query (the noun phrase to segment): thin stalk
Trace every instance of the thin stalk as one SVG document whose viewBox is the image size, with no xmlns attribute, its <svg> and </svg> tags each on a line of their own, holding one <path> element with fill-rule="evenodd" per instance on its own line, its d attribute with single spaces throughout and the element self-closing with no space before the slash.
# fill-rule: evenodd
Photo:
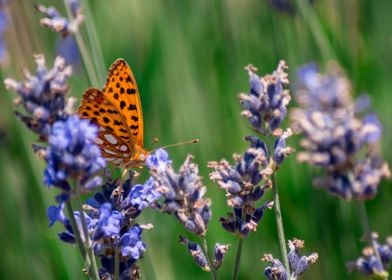
<svg viewBox="0 0 392 280">
<path fill-rule="evenodd" d="M 288 275 L 290 275 L 290 268 L 288 259 L 288 255 L 286 247 L 286 240 L 285 238 L 283 222 L 279 196 L 277 180 L 276 175 L 276 170 L 274 170 L 271 177 L 273 193 L 274 203 L 274 209 L 277 228 L 279 244 L 284 265 Z M 273 154 L 274 148 L 274 143 L 275 141 L 272 135 L 267 136 L 268 140 L 268 154 L 271 159 Z"/>
<path fill-rule="evenodd" d="M 362 202 L 357 202 L 357 204 L 363 229 L 364 233 L 365 238 L 366 237 L 373 249 L 378 262 L 381 264 L 382 263 L 381 258 L 377 249 L 377 245 L 373 237 L 372 236 L 371 229 L 366 209 L 365 203 L 361 201 Z"/>
<path fill-rule="evenodd" d="M 91 84 L 95 86 L 98 86 L 98 82 L 97 75 L 94 68 L 92 61 L 85 43 L 79 31 L 78 31 L 74 33 L 74 34 L 83 62 L 86 71 Z M 69 4 L 66 0 L 64 0 L 64 3 L 66 10 L 68 18 L 71 22 L 74 18 L 70 9 Z"/>
<path fill-rule="evenodd" d="M 234 280 L 238 279 L 239 266 L 241 257 L 242 250 L 243 244 L 243 238 L 240 238 L 240 239 L 237 246 L 236 254 L 235 263 L 232 275 L 232 279 Z"/>
<path fill-rule="evenodd" d="M 216 280 L 217 278 L 216 270 L 215 269 L 213 265 L 213 262 L 210 255 L 208 249 L 208 245 L 205 236 L 203 236 L 201 237 L 203 249 L 204 253 L 206 256 L 209 263 L 209 265 L 211 269 L 211 279 Z"/>
<path fill-rule="evenodd" d="M 277 227 L 279 242 L 280 247 L 284 265 L 286 269 L 288 275 L 290 275 L 290 270 L 287 251 L 286 246 L 286 241 L 284 232 L 283 221 L 281 211 L 279 195 L 278 190 L 278 186 L 276 181 L 276 177 L 275 172 L 272 176 L 272 185 L 274 197 L 274 203 L 275 215 Z"/>
<path fill-rule="evenodd" d="M 78 205 L 83 232 L 83 233 L 85 237 L 85 246 L 88 256 L 90 260 L 90 265 L 88 268 L 91 279 L 94 279 L 99 280 L 100 278 L 99 276 L 98 269 L 95 256 L 92 248 L 91 245 L 88 231 L 87 224 L 82 207 L 82 204 L 80 198 L 80 194 L 76 195 L 76 200 Z"/>
<path fill-rule="evenodd" d="M 119 280 L 119 249 L 117 248 L 115 248 L 115 252 L 114 267 L 114 280 Z"/>
<path fill-rule="evenodd" d="M 308 1 L 301 0 L 297 0 L 296 2 L 300 14 L 306 23 L 307 26 L 309 26 L 311 32 L 318 46 L 325 61 L 328 61 L 332 59 L 336 59 L 336 55 L 322 27 L 320 22 L 317 17 L 315 13 L 315 9 L 313 9 Z"/>
<path fill-rule="evenodd" d="M 92 53 L 94 65 L 95 65 L 96 73 L 99 80 L 103 82 L 105 79 L 104 73 L 105 75 L 104 69 L 106 69 L 105 63 L 104 63 L 102 50 L 100 45 L 95 27 L 92 16 L 90 7 L 89 6 L 88 1 L 84 0 L 82 4 L 84 8 L 85 16 L 85 25 L 87 32 L 87 36 Z"/>
<path fill-rule="evenodd" d="M 77 226 L 76 219 L 75 221 L 74 213 L 71 202 L 69 200 L 66 202 L 66 206 L 72 229 L 76 238 L 76 240 L 78 247 L 85 262 L 86 262 L 86 251 L 83 244 L 79 230 Z"/>
</svg>

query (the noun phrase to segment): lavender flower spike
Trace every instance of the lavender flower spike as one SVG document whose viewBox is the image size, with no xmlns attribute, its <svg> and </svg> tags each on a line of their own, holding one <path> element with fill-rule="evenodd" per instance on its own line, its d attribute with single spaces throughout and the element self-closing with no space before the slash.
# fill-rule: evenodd
<svg viewBox="0 0 392 280">
<path fill-rule="evenodd" d="M 102 180 L 96 173 L 106 166 L 106 162 L 101 156 L 100 150 L 97 145 L 93 142 L 97 135 L 97 128 L 85 120 L 83 120 L 76 116 L 72 116 L 64 121 L 58 121 L 53 124 L 52 131 L 49 137 L 49 145 L 43 153 L 46 161 L 48 165 L 45 170 L 44 183 L 48 186 L 55 186 L 67 191 L 71 190 L 67 180 L 72 178 L 76 180 L 79 186 L 85 190 L 91 189 L 102 184 Z"/>
<path fill-rule="evenodd" d="M 349 82 L 335 65 L 324 75 L 320 74 L 314 64 L 309 64 L 301 68 L 298 73 L 298 84 L 296 92 L 296 98 L 301 107 L 292 111 L 291 116 L 294 131 L 304 135 L 300 145 L 305 149 L 298 154 L 298 160 L 323 168 L 325 172 L 324 176 L 318 178 L 313 182 L 316 186 L 325 188 L 332 193 L 348 200 L 352 199 L 361 200 L 371 199 L 377 194 L 378 186 L 381 180 L 390 177 L 390 172 L 387 163 L 383 162 L 377 148 L 382 132 L 381 124 L 375 114 L 362 115 L 369 104 L 368 98 L 362 97 L 355 102 L 352 97 L 351 86 Z"/>
<path fill-rule="evenodd" d="M 378 241 L 378 234 L 373 232 L 370 236 L 374 241 L 375 247 L 377 250 L 381 260 L 381 263 L 376 256 L 376 254 L 373 247 L 367 247 L 362 250 L 362 256 L 355 261 L 347 264 L 348 269 L 351 271 L 355 269 L 359 271 L 363 275 L 377 279 L 388 279 L 389 273 L 388 273 L 390 266 L 392 262 L 392 236 L 387 237 L 385 244 L 380 244 Z"/>
<path fill-rule="evenodd" d="M 296 239 L 293 239 L 288 242 L 289 251 L 288 256 L 291 273 L 290 278 L 284 266 L 280 260 L 275 258 L 270 254 L 265 254 L 261 261 L 269 262 L 273 265 L 267 267 L 264 271 L 264 275 L 265 275 L 267 279 L 272 280 L 280 279 L 284 280 L 289 279 L 296 279 L 304 273 L 307 269 L 309 265 L 315 263 L 318 258 L 318 253 L 313 253 L 308 256 L 304 256 L 300 254 L 299 250 L 304 247 L 304 241 Z"/>
<path fill-rule="evenodd" d="M 23 73 L 26 79 L 24 83 L 8 78 L 3 81 L 7 89 L 15 91 L 20 97 L 14 99 L 14 104 L 23 106 L 26 112 L 24 113 L 17 111 L 16 114 L 26 125 L 31 130 L 42 138 L 46 140 L 50 133 L 50 127 L 55 121 L 64 119 L 68 115 L 72 113 L 71 109 L 75 99 L 71 98 L 66 101 L 66 94 L 68 90 L 67 79 L 72 75 L 72 70 L 70 66 L 66 66 L 63 58 L 59 57 L 55 59 L 53 68 L 49 69 L 46 66 L 44 55 L 35 55 L 35 60 L 37 65 L 37 69 L 34 75 L 30 74 L 26 69 Z"/>
<path fill-rule="evenodd" d="M 80 2 L 76 0 L 68 0 L 73 19 L 71 21 L 61 15 L 56 8 L 52 7 L 46 7 L 42 5 L 37 5 L 35 6 L 38 11 L 47 17 L 41 19 L 40 22 L 41 25 L 49 28 L 56 32 L 61 33 L 64 38 L 70 34 L 73 34 L 77 32 L 80 25 L 84 21 L 84 16 L 81 12 Z"/>
<path fill-rule="evenodd" d="M 235 164 L 231 165 L 225 159 L 218 162 L 209 162 L 208 166 L 214 170 L 210 174 L 210 179 L 216 181 L 221 189 L 226 191 L 227 202 L 228 206 L 234 208 L 227 218 L 221 218 L 220 221 L 223 227 L 228 231 L 232 233 L 237 233 L 244 237 L 248 236 L 251 231 L 255 231 L 263 215 L 266 208 L 271 209 L 274 203 L 267 202 L 260 206 L 256 206 L 256 203 L 263 197 L 265 190 L 270 188 L 272 183 L 269 177 L 274 171 L 268 159 L 267 149 L 265 143 L 254 136 L 250 136 L 245 138 L 249 143 L 249 147 L 243 155 L 234 155 Z"/>
<path fill-rule="evenodd" d="M 286 115 L 287 111 L 286 107 L 291 99 L 287 89 L 285 89 L 289 82 L 285 70 L 287 68 L 286 63 L 282 60 L 272 75 L 266 75 L 260 78 L 255 72 L 258 69 L 251 65 L 250 65 L 245 68 L 248 72 L 250 79 L 250 89 L 249 93 L 241 93 L 239 97 L 243 110 L 242 115 L 247 118 L 255 131 L 259 133 L 267 135 L 275 132 L 278 128 Z"/>
<path fill-rule="evenodd" d="M 211 218 L 211 211 L 210 209 L 211 203 L 210 199 L 204 198 L 206 192 L 206 188 L 202 183 L 201 178 L 198 174 L 198 166 L 192 162 L 193 157 L 189 155 L 177 174 L 173 169 L 167 153 L 162 148 L 148 156 L 146 163 L 155 182 L 156 190 L 161 194 L 164 199 L 161 206 L 162 211 L 170 214 L 174 214 L 177 218 L 185 227 L 189 231 L 201 236 L 206 233 L 208 223 Z"/>
</svg>

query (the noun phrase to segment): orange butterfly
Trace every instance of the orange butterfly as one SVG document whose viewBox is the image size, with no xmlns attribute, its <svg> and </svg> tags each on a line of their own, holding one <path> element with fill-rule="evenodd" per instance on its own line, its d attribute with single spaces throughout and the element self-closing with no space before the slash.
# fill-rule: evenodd
<svg viewBox="0 0 392 280">
<path fill-rule="evenodd" d="M 143 117 L 139 92 L 134 75 L 126 61 L 122 59 L 118 59 L 110 66 L 106 83 L 102 91 L 95 88 L 90 88 L 85 91 L 78 113 L 81 118 L 88 119 L 99 127 L 98 137 L 95 141 L 101 150 L 102 154 L 106 161 L 113 164 L 124 168 L 137 167 L 141 166 L 144 162 L 149 152 L 143 148 Z"/>
</svg>

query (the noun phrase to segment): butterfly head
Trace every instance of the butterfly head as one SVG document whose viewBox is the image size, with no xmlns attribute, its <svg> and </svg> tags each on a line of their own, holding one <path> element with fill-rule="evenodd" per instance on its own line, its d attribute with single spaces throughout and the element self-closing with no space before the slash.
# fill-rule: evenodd
<svg viewBox="0 0 392 280">
<path fill-rule="evenodd" d="M 133 155 L 130 161 L 126 164 L 126 168 L 136 168 L 140 167 L 144 165 L 148 155 L 151 153 L 140 146 L 139 145 L 135 145 L 135 150 Z"/>
</svg>

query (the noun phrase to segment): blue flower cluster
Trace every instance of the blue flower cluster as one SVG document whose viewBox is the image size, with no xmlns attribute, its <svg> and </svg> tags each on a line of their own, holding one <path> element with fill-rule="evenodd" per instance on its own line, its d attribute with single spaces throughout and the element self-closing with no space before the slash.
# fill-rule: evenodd
<svg viewBox="0 0 392 280">
<path fill-rule="evenodd" d="M 325 176 L 316 179 L 314 183 L 345 199 L 368 199 L 374 197 L 377 193 L 379 182 L 383 179 L 390 176 L 388 165 L 381 160 L 376 148 L 382 133 L 382 129 L 378 118 L 373 114 L 368 114 L 361 118 L 362 113 L 369 105 L 369 99 L 364 96 L 356 101 L 352 100 L 350 83 L 342 74 L 336 66 L 332 66 L 328 74 L 320 75 L 315 64 L 310 64 L 301 68 L 298 73 L 298 84 L 296 92 L 296 98 L 301 107 L 292 111 L 293 128 L 298 132 L 302 133 L 304 137 L 300 143 L 305 150 L 298 154 L 298 159 L 323 168 L 326 172 Z"/>
<path fill-rule="evenodd" d="M 13 101 L 17 105 L 22 105 L 27 113 L 16 112 L 17 116 L 25 123 L 27 127 L 43 139 L 47 139 L 50 134 L 52 124 L 56 121 L 65 119 L 71 112 L 72 106 L 75 101 L 73 98 L 66 99 L 66 94 L 68 90 L 68 86 L 66 82 L 72 71 L 71 67 L 65 65 L 65 60 L 58 56 L 55 60 L 53 68 L 48 69 L 45 64 L 45 59 L 43 55 L 36 55 L 35 60 L 37 65 L 37 69 L 35 75 L 30 74 L 27 70 L 23 72 L 27 82 L 18 82 L 12 79 L 8 78 L 4 80 L 5 85 L 7 89 L 15 91 L 20 96 Z"/>
<path fill-rule="evenodd" d="M 7 51 L 4 38 L 4 32 L 5 32 L 8 25 L 8 16 L 5 10 L 5 7 L 8 3 L 8 1 L 4 0 L 0 0 L 0 63 L 4 62 L 7 56 Z"/>
<path fill-rule="evenodd" d="M 301 275 L 308 269 L 309 265 L 315 263 L 318 258 L 318 253 L 313 253 L 308 256 L 304 256 L 298 251 L 304 247 L 304 241 L 296 239 L 293 239 L 288 242 L 289 251 L 288 256 L 291 275 L 288 275 L 286 270 L 284 266 L 280 260 L 275 258 L 270 254 L 265 254 L 262 260 L 271 263 L 272 265 L 267 267 L 264 271 L 264 275 L 265 275 L 267 279 L 272 280 L 281 279 L 279 280 L 297 279 Z"/>
<path fill-rule="evenodd" d="M 367 276 L 372 277 L 375 279 L 387 279 L 390 266 L 392 262 L 392 237 L 387 237 L 385 244 L 380 244 L 377 239 L 378 239 L 378 235 L 375 232 L 370 235 L 374 242 L 376 250 L 377 250 L 381 260 L 381 264 L 377 256 L 376 255 L 373 247 L 368 247 L 364 248 L 362 254 L 364 255 L 360 257 L 355 261 L 348 264 L 348 268 L 352 270 L 355 269 L 361 273 Z"/>
<path fill-rule="evenodd" d="M 73 178 L 80 188 L 79 192 L 92 189 L 102 184 L 102 178 L 95 174 L 105 167 L 106 163 L 97 145 L 93 142 L 97 136 L 98 130 L 96 126 L 90 124 L 88 120 L 81 119 L 77 116 L 71 116 L 65 120 L 55 122 L 51 128 L 51 133 L 49 136 L 49 145 L 43 153 L 47 164 L 45 171 L 44 181 L 45 185 L 58 187 L 68 192 L 71 188 L 68 182 Z"/>
<path fill-rule="evenodd" d="M 105 183 L 102 187 L 102 191 L 95 194 L 92 198 L 88 199 L 87 204 L 83 206 L 84 211 L 83 213 L 86 223 L 88 231 L 88 237 L 84 235 L 80 212 L 74 212 L 78 233 L 82 236 L 82 241 L 90 245 L 93 250 L 95 255 L 99 257 L 101 262 L 100 277 L 104 279 L 109 279 L 114 275 L 115 259 L 116 250 L 120 255 L 120 279 L 126 279 L 138 271 L 136 261 L 141 258 L 146 250 L 146 246 L 141 237 L 143 229 L 151 229 L 151 225 L 138 225 L 135 220 L 144 208 L 153 207 L 155 202 L 161 196 L 153 189 L 150 178 L 144 185 L 138 184 L 132 185 L 133 175 L 122 184 L 117 180 L 111 180 Z M 51 225 L 58 221 L 64 225 L 66 231 L 59 234 L 59 238 L 63 241 L 69 243 L 76 243 L 76 238 L 75 233 L 71 226 L 70 222 L 62 212 L 63 205 L 59 207 L 51 206 L 48 210 L 48 215 Z"/>
<path fill-rule="evenodd" d="M 184 236 L 180 235 L 180 243 L 184 244 L 187 248 L 193 259 L 195 263 L 205 271 L 211 271 L 211 268 L 207 258 L 200 245 L 187 239 Z M 212 261 L 213 269 L 216 270 L 222 265 L 224 257 L 228 250 L 230 246 L 228 245 L 216 243 L 214 247 L 213 254 L 213 259 Z"/>
<path fill-rule="evenodd" d="M 236 164 L 232 165 L 224 159 L 218 162 L 210 162 L 208 166 L 214 170 L 210 175 L 210 179 L 216 181 L 221 189 L 226 191 L 228 206 L 234 208 L 227 218 L 220 218 L 221 225 L 229 232 L 238 234 L 242 237 L 247 237 L 251 232 L 256 230 L 266 208 L 271 209 L 274 203 L 268 201 L 259 207 L 255 204 L 261 199 L 267 189 L 273 186 L 271 178 L 288 155 L 294 150 L 286 145 L 286 140 L 292 133 L 290 129 L 283 131 L 280 126 L 287 112 L 286 108 L 291 98 L 287 89 L 288 81 L 285 71 L 287 67 L 284 61 L 280 61 L 278 67 L 272 74 L 260 77 L 255 73 L 257 69 L 251 65 L 246 67 L 250 78 L 250 90 L 248 94 L 240 93 L 240 102 L 243 108 L 242 115 L 248 119 L 257 136 L 248 136 L 244 139 L 249 142 L 249 147 L 243 155 L 233 155 Z M 275 145 L 267 147 L 266 143 L 259 138 L 262 135 L 271 138 L 270 143 Z"/>
<path fill-rule="evenodd" d="M 286 115 L 287 111 L 286 106 L 290 102 L 291 98 L 288 91 L 284 88 L 288 85 L 287 73 L 285 73 L 286 65 L 284 61 L 281 60 L 276 70 L 270 75 L 266 75 L 260 78 L 255 72 L 258 69 L 250 65 L 246 67 L 250 78 L 250 89 L 249 93 L 240 93 L 240 101 L 244 110 L 242 113 L 249 121 L 255 131 L 262 134 L 268 135 L 275 132 L 275 131 L 280 125 Z"/>
<path fill-rule="evenodd" d="M 37 5 L 35 6 L 38 11 L 47 17 L 41 19 L 40 22 L 41 25 L 49 28 L 56 32 L 60 33 L 64 37 L 77 32 L 80 25 L 84 21 L 84 16 L 81 12 L 81 8 L 80 4 L 78 0 L 68 0 L 68 4 L 73 18 L 70 20 L 64 17 L 60 14 L 56 8 L 52 7 L 46 7 L 42 5 Z"/>
<path fill-rule="evenodd" d="M 205 237 L 211 217 L 211 200 L 204 197 L 207 188 L 202 184 L 201 178 L 198 173 L 198 166 L 192 162 L 193 157 L 189 155 L 177 174 L 173 169 L 171 165 L 171 161 L 166 151 L 161 148 L 147 156 L 146 164 L 149 169 L 152 176 L 148 182 L 155 187 L 155 189 L 163 198 L 155 204 L 162 212 L 174 215 L 184 226 L 190 232 L 203 238 Z M 229 246 L 216 243 L 214 249 L 213 260 L 209 261 L 206 253 L 199 244 L 193 242 L 180 235 L 180 242 L 187 246 L 188 251 L 197 265 L 206 271 L 217 270 L 221 265 Z"/>
<path fill-rule="evenodd" d="M 206 192 L 206 188 L 202 183 L 201 178 L 198 174 L 198 167 L 192 161 L 192 156 L 188 156 L 177 174 L 173 169 L 167 153 L 162 149 L 160 149 L 148 156 L 146 164 L 149 169 L 155 184 L 155 189 L 161 194 L 164 199 L 160 206 L 161 210 L 166 213 L 173 214 L 185 227 L 189 231 L 200 236 L 205 235 L 207 229 L 207 225 L 211 218 L 211 203 L 210 199 L 204 198 Z"/>
<path fill-rule="evenodd" d="M 231 166 L 225 159 L 219 162 L 210 162 L 208 166 L 214 169 L 210 174 L 210 179 L 216 181 L 221 189 L 226 191 L 227 200 L 228 206 L 234 208 L 234 214 L 230 214 L 228 218 L 221 218 L 220 221 L 223 227 L 228 231 L 232 233 L 238 233 L 244 237 L 248 236 L 251 231 L 255 231 L 259 222 L 263 216 L 265 208 L 270 208 L 274 205 L 270 202 L 266 202 L 261 206 L 255 208 L 255 204 L 263 197 L 265 190 L 271 188 L 271 180 L 269 178 L 273 171 L 269 164 L 266 145 L 263 141 L 253 136 L 250 136 L 245 139 L 250 142 L 250 146 L 245 152 L 243 156 L 237 155 L 233 155 L 237 165 Z"/>
</svg>

